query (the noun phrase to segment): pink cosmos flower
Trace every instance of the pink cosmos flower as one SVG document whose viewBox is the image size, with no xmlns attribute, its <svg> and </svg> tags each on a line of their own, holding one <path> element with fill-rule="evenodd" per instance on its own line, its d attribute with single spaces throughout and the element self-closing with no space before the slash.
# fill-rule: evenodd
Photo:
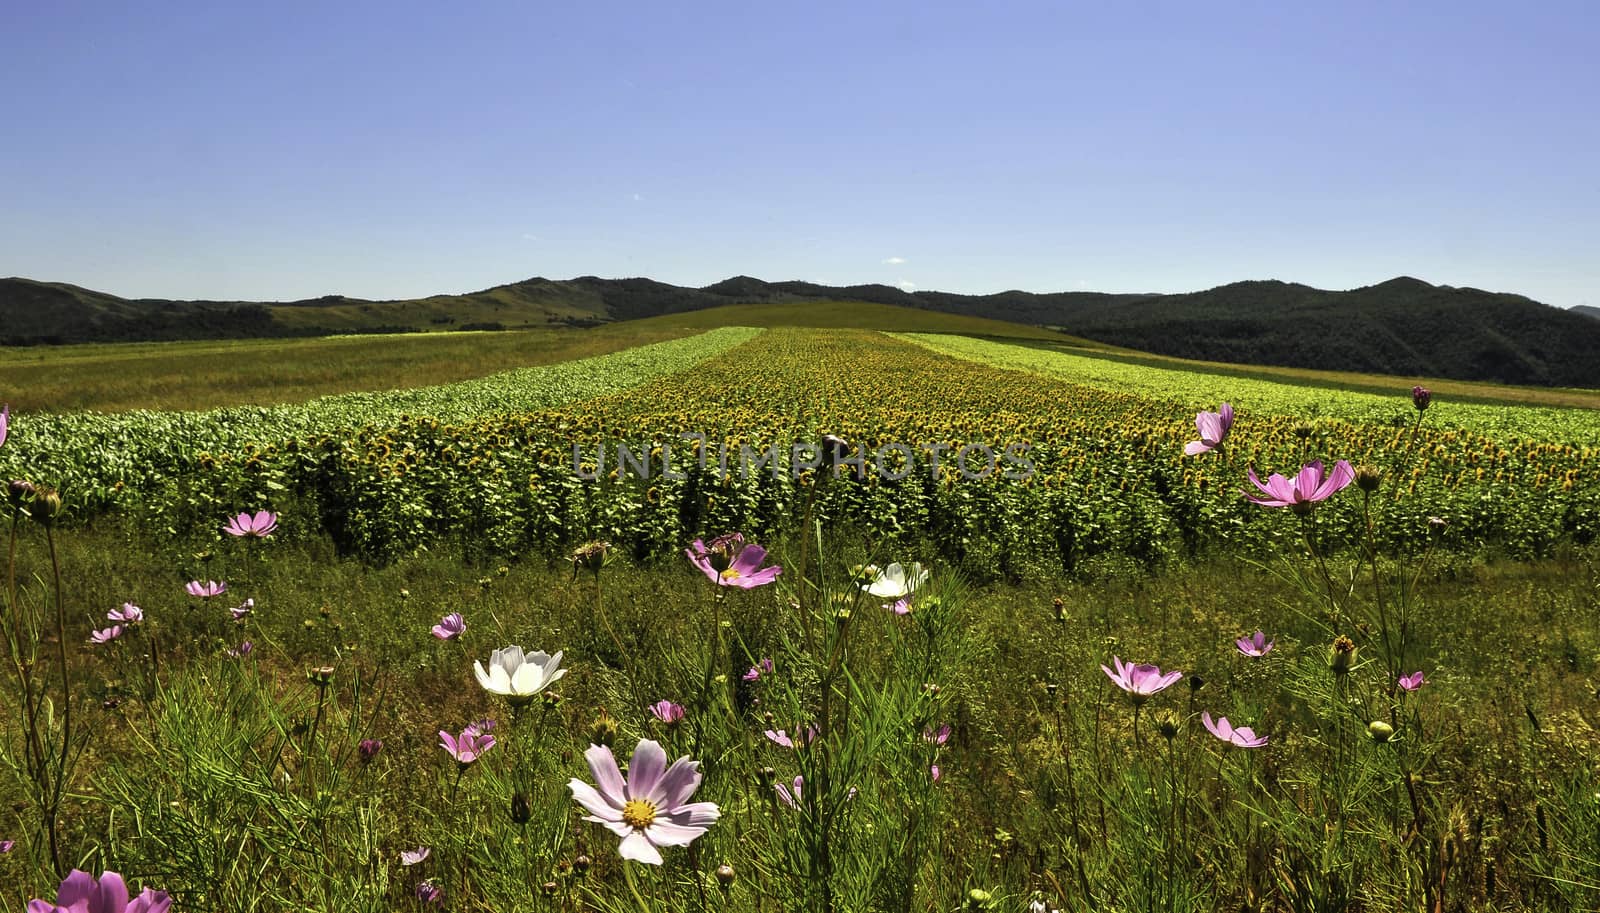
<svg viewBox="0 0 1600 913">
<path fill-rule="evenodd" d="M 937 783 L 942 779 L 942 771 L 939 765 L 935 764 L 930 766 L 930 773 L 932 782 Z"/>
<path fill-rule="evenodd" d="M 382 750 L 383 746 L 383 741 L 376 739 L 369 738 L 361 740 L 358 744 L 358 753 L 361 759 L 364 764 L 370 764 Z"/>
<path fill-rule="evenodd" d="M 9 413 L 9 405 L 0 406 L 0 445 L 3 445 L 6 439 L 8 431 Z"/>
<path fill-rule="evenodd" d="M 416 865 L 427 859 L 431 852 L 431 847 L 421 846 L 414 850 L 404 851 L 400 854 L 402 865 L 408 867 Z"/>
<path fill-rule="evenodd" d="M 1144 702 L 1150 696 L 1163 690 L 1182 678 L 1182 672 L 1174 671 L 1163 674 L 1158 666 L 1150 664 L 1127 664 L 1114 655 L 1113 660 L 1116 672 L 1102 664 L 1101 668 L 1115 684 L 1131 695 L 1136 704 Z"/>
<path fill-rule="evenodd" d="M 757 681 L 765 674 L 771 674 L 774 670 L 774 666 L 773 661 L 769 658 L 763 658 L 756 665 L 751 667 L 742 677 L 742 681 L 751 682 Z"/>
<path fill-rule="evenodd" d="M 951 727 L 948 723 L 941 725 L 936 731 L 930 727 L 925 727 L 922 736 L 924 740 L 934 745 L 943 746 L 948 740 L 951 733 Z"/>
<path fill-rule="evenodd" d="M 217 596 L 227 592 L 227 584 L 223 582 L 194 580 L 186 584 L 185 589 L 188 594 L 194 597 L 203 599 Z"/>
<path fill-rule="evenodd" d="M 1199 412 L 1196 416 L 1196 425 L 1200 440 L 1190 441 L 1185 447 L 1184 454 L 1192 456 L 1208 452 L 1223 444 L 1234 422 L 1234 413 L 1230 403 L 1222 403 L 1218 412 Z"/>
<path fill-rule="evenodd" d="M 253 650 L 253 642 L 246 640 L 241 643 L 237 648 L 232 648 L 227 651 L 227 655 L 231 658 L 241 658 L 249 656 Z"/>
<path fill-rule="evenodd" d="M 29 902 L 26 913 L 168 913 L 173 902 L 167 893 L 146 888 L 137 896 L 130 900 L 127 887 L 121 876 L 115 872 L 104 872 L 98 880 L 83 871 L 74 869 L 60 884 L 55 904 L 39 898 Z"/>
<path fill-rule="evenodd" d="M 715 802 L 688 802 L 702 780 L 698 762 L 682 756 L 668 768 L 666 754 L 656 741 L 645 739 L 636 745 L 625 780 L 609 747 L 591 744 L 585 756 L 598 789 L 574 777 L 568 784 L 576 801 L 590 813 L 584 819 L 604 826 L 620 838 L 619 854 L 622 858 L 655 865 L 664 862 L 658 848 L 664 846 L 686 846 L 706 832 L 721 814 Z"/>
<path fill-rule="evenodd" d="M 493 731 L 497 726 L 497 721 L 492 718 L 484 718 L 470 724 L 464 729 L 464 733 L 474 737 Z"/>
<path fill-rule="evenodd" d="M 779 782 L 774 784 L 777 798 L 790 808 L 800 808 L 803 796 L 804 779 L 801 775 L 793 778 L 792 785 Z M 846 802 L 856 799 L 859 791 L 854 787 L 850 787 L 846 795 Z"/>
<path fill-rule="evenodd" d="M 1219 739 L 1241 748 L 1257 748 L 1267 744 L 1268 740 L 1265 736 L 1257 737 L 1251 727 L 1233 727 L 1225 716 L 1214 721 L 1208 711 L 1202 713 L 1202 722 L 1211 733 Z"/>
<path fill-rule="evenodd" d="M 1423 672 L 1420 670 L 1411 674 L 1398 677 L 1398 685 L 1406 691 L 1414 693 L 1418 691 L 1423 685 L 1427 683 Z"/>
<path fill-rule="evenodd" d="M 1248 638 L 1242 637 L 1236 639 L 1235 644 L 1240 653 L 1246 656 L 1257 657 L 1264 656 L 1272 650 L 1275 644 L 1275 640 L 1268 640 L 1263 632 L 1259 630 Z"/>
<path fill-rule="evenodd" d="M 894 614 L 902 616 L 910 614 L 912 610 L 911 604 L 909 600 L 904 597 L 892 603 L 886 603 L 882 604 L 882 608 L 893 611 Z"/>
<path fill-rule="evenodd" d="M 460 613 L 450 613 L 442 618 L 442 620 L 431 629 L 432 635 L 441 640 L 453 640 L 459 637 L 465 631 L 466 627 L 463 617 Z"/>
<path fill-rule="evenodd" d="M 113 621 L 131 625 L 140 623 L 143 619 L 143 609 L 130 602 L 125 604 L 119 609 L 113 609 L 107 613 L 107 619 Z"/>
<path fill-rule="evenodd" d="M 1332 472 L 1325 475 L 1322 462 L 1318 460 L 1304 465 L 1293 481 L 1279 474 L 1272 474 L 1266 483 L 1261 482 L 1252 467 L 1248 472 L 1248 478 L 1265 496 L 1246 493 L 1247 498 L 1255 504 L 1268 507 L 1291 507 L 1299 511 L 1309 510 L 1313 503 L 1324 500 L 1345 487 L 1354 479 L 1354 471 L 1347 460 L 1336 461 Z"/>
<path fill-rule="evenodd" d="M 415 889 L 415 895 L 421 902 L 437 904 L 442 903 L 444 894 L 443 890 L 431 882 L 425 881 L 419 883 Z"/>
<path fill-rule="evenodd" d="M 247 598 L 243 603 L 238 606 L 229 608 L 230 613 L 234 622 L 242 624 L 252 612 L 254 608 L 254 602 L 253 598 Z"/>
<path fill-rule="evenodd" d="M 664 699 L 653 704 L 648 708 L 651 714 L 660 721 L 670 726 L 681 722 L 685 714 L 685 708 L 680 704 Z"/>
<path fill-rule="evenodd" d="M 0 855 L 9 853 L 14 849 L 15 843 L 13 840 L 0 840 Z"/>
<path fill-rule="evenodd" d="M 111 642 L 121 637 L 125 630 L 122 625 L 114 625 L 105 629 L 92 631 L 90 637 L 90 642 L 96 644 L 102 644 Z"/>
<path fill-rule="evenodd" d="M 771 741 L 779 746 L 793 750 L 798 747 L 802 748 L 816 741 L 819 735 L 819 729 L 813 725 L 806 728 L 803 732 L 797 729 L 795 736 L 791 737 L 786 730 L 766 730 L 764 734 Z"/>
<path fill-rule="evenodd" d="M 476 731 L 470 726 L 457 737 L 444 730 L 439 731 L 442 746 L 457 762 L 463 768 L 469 766 L 496 744 L 493 736 Z"/>
<path fill-rule="evenodd" d="M 772 583 L 782 571 L 781 566 L 760 567 L 766 556 L 766 551 L 762 546 L 744 543 L 742 535 L 736 533 L 717 537 L 707 544 L 698 539 L 684 552 L 692 563 L 718 585 L 750 589 Z"/>
<path fill-rule="evenodd" d="M 278 515 L 261 509 L 253 515 L 242 511 L 224 527 L 224 532 L 237 537 L 264 538 L 271 535 L 276 528 Z"/>
</svg>

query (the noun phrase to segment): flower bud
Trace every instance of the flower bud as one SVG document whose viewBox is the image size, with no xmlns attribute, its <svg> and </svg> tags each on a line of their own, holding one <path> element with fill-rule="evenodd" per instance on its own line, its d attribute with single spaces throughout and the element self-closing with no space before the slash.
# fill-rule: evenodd
<svg viewBox="0 0 1600 913">
<path fill-rule="evenodd" d="M 772 790 L 776 779 L 777 773 L 773 767 L 766 766 L 759 769 L 756 774 L 758 782 L 763 790 Z"/>
<path fill-rule="evenodd" d="M 320 690 L 326 689 L 332 682 L 336 668 L 332 666 L 323 666 L 313 669 L 307 670 L 306 675 L 308 680 Z"/>
<path fill-rule="evenodd" d="M 358 745 L 358 753 L 363 764 L 370 764 L 383 748 L 383 741 L 369 738 L 361 740 Z"/>
<path fill-rule="evenodd" d="M 1178 734 L 1180 727 L 1180 721 L 1176 714 L 1169 710 L 1165 710 L 1157 715 L 1156 723 L 1158 731 L 1163 738 L 1169 742 Z"/>
<path fill-rule="evenodd" d="M 1354 665 L 1357 649 L 1355 643 L 1348 636 L 1340 635 L 1334 642 L 1331 649 L 1329 663 L 1331 670 L 1337 675 L 1346 675 Z"/>
<path fill-rule="evenodd" d="M 1362 464 L 1355 469 L 1355 482 L 1362 491 L 1369 493 L 1375 492 L 1379 488 L 1381 481 L 1381 471 L 1369 464 Z"/>
<path fill-rule="evenodd" d="M 1190 674 L 1188 677 L 1188 683 L 1191 693 L 1197 692 L 1203 688 L 1206 682 L 1199 674 Z"/>
<path fill-rule="evenodd" d="M 715 876 L 720 887 L 725 890 L 733 884 L 736 878 L 735 871 L 731 865 L 724 863 L 715 870 Z"/>
<path fill-rule="evenodd" d="M 595 540 L 584 544 L 573 551 L 570 559 L 573 565 L 574 574 L 583 569 L 598 576 L 607 561 L 610 543 L 600 540 Z"/>
<path fill-rule="evenodd" d="M 1391 741 L 1394 737 L 1395 731 L 1392 725 L 1383 721 L 1373 721 L 1368 726 L 1367 733 L 1373 741 L 1381 744 Z"/>
<path fill-rule="evenodd" d="M 14 479 L 9 482 L 7 488 L 8 499 L 13 509 L 19 510 L 25 507 L 32 499 L 35 493 L 35 488 L 30 482 L 20 479 Z"/>
<path fill-rule="evenodd" d="M 966 910 L 975 912 L 992 910 L 993 904 L 993 898 L 990 893 L 981 889 L 975 888 L 970 890 L 967 895 Z"/>
<path fill-rule="evenodd" d="M 1431 402 L 1431 391 L 1427 388 L 1418 385 L 1413 387 L 1412 392 L 1413 403 L 1416 409 L 1420 412 L 1425 411 Z"/>
<path fill-rule="evenodd" d="M 530 797 L 526 792 L 518 791 L 513 793 L 510 804 L 510 817 L 513 823 L 519 825 L 524 825 L 530 820 L 532 811 Z"/>
<path fill-rule="evenodd" d="M 572 865 L 574 873 L 580 877 L 586 874 L 592 865 L 592 858 L 585 854 L 581 854 L 574 858 Z"/>
<path fill-rule="evenodd" d="M 1067 617 L 1066 614 L 1064 601 L 1060 596 L 1053 598 L 1053 603 L 1054 617 L 1057 622 L 1065 622 Z"/>
<path fill-rule="evenodd" d="M 59 491 L 53 488 L 40 487 L 35 490 L 32 504 L 29 510 L 30 515 L 35 521 L 45 525 L 50 525 L 61 512 L 63 504 Z"/>
<path fill-rule="evenodd" d="M 547 896 L 553 897 L 559 892 L 559 885 L 553 881 L 547 881 L 542 886 L 543 893 Z"/>
<path fill-rule="evenodd" d="M 1309 422 L 1301 421 L 1294 424 L 1292 428 L 1292 432 L 1296 438 L 1303 441 L 1308 439 L 1314 435 L 1316 431 L 1316 426 Z"/>
<path fill-rule="evenodd" d="M 618 731 L 615 721 L 603 708 L 590 726 L 588 735 L 591 744 L 610 747 L 614 744 Z"/>
</svg>

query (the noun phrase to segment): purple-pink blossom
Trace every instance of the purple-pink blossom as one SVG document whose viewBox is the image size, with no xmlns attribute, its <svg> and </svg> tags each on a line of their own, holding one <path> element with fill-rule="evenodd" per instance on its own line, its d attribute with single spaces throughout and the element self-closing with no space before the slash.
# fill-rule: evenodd
<svg viewBox="0 0 1600 913">
<path fill-rule="evenodd" d="M 114 625 L 105 629 L 92 631 L 90 635 L 90 642 L 96 644 L 102 644 L 111 642 L 121 637 L 125 630 L 122 625 Z"/>
<path fill-rule="evenodd" d="M 271 535 L 276 530 L 278 515 L 264 510 L 252 514 L 243 511 L 230 520 L 224 528 L 224 532 L 237 537 L 264 538 Z"/>
<path fill-rule="evenodd" d="M 418 900 L 427 903 L 439 904 L 443 902 L 444 893 L 441 888 L 428 881 L 422 881 L 415 887 L 415 895 Z"/>
<path fill-rule="evenodd" d="M 758 681 L 765 674 L 771 674 L 774 670 L 773 660 L 769 658 L 763 658 L 754 665 L 742 676 L 742 680 L 748 682 Z"/>
<path fill-rule="evenodd" d="M 648 708 L 650 712 L 656 719 L 669 726 L 675 725 L 683 720 L 685 713 L 684 706 L 669 700 L 663 699 L 653 704 Z"/>
<path fill-rule="evenodd" d="M 818 728 L 813 725 L 808 727 L 803 731 L 797 729 L 795 734 L 792 738 L 786 730 L 766 730 L 764 734 L 772 742 L 782 747 L 790 749 L 802 748 L 816 741 L 820 734 Z"/>
<path fill-rule="evenodd" d="M 107 613 L 107 619 L 116 622 L 131 625 L 140 623 L 143 619 L 143 610 L 138 606 L 128 601 L 119 609 L 113 609 Z"/>
<path fill-rule="evenodd" d="M 1257 748 L 1266 745 L 1269 740 L 1265 737 L 1256 735 L 1251 727 L 1234 727 L 1225 716 L 1214 721 L 1207 710 L 1202 715 L 1202 723 L 1211 733 L 1219 739 L 1241 748 Z"/>
<path fill-rule="evenodd" d="M 9 405 L 0 406 L 0 445 L 4 444 L 8 433 L 9 415 Z"/>
<path fill-rule="evenodd" d="M 358 753 L 363 763 L 371 763 L 381 751 L 383 747 L 383 741 L 376 739 L 368 738 L 361 740 L 358 744 Z"/>
<path fill-rule="evenodd" d="M 1222 403 L 1218 412 L 1199 412 L 1196 416 L 1196 423 L 1199 439 L 1188 443 L 1185 447 L 1184 454 L 1192 456 L 1208 452 L 1223 444 L 1234 422 L 1234 413 L 1230 403 Z"/>
<path fill-rule="evenodd" d="M 255 604 L 253 598 L 248 598 L 238 606 L 229 609 L 233 621 L 242 624 L 253 611 Z"/>
<path fill-rule="evenodd" d="M 947 723 L 942 725 L 936 730 L 931 727 L 925 727 L 922 736 L 924 740 L 932 744 L 942 746 L 948 741 L 951 733 L 951 726 Z"/>
<path fill-rule="evenodd" d="M 492 735 L 476 731 L 470 725 L 458 737 L 444 730 L 439 731 L 441 745 L 457 762 L 463 768 L 469 766 L 496 744 Z"/>
<path fill-rule="evenodd" d="M 227 592 L 227 583 L 209 580 L 205 581 L 194 580 L 186 584 L 185 589 L 189 595 L 198 598 L 211 598 Z"/>
<path fill-rule="evenodd" d="M 416 865 L 427 859 L 431 852 L 431 848 L 426 846 L 420 846 L 414 850 L 402 851 L 400 855 L 401 859 L 402 865 L 408 867 Z"/>
<path fill-rule="evenodd" d="M 227 651 L 227 655 L 231 658 L 241 658 L 249 656 L 253 651 L 253 641 L 245 640 L 237 648 L 231 648 Z"/>
<path fill-rule="evenodd" d="M 717 585 L 749 589 L 772 583 L 782 572 L 781 566 L 760 567 L 766 558 L 766 550 L 760 545 L 745 543 L 741 534 L 735 533 L 716 537 L 708 544 L 697 538 L 685 552 L 690 561 Z"/>
<path fill-rule="evenodd" d="M 1314 503 L 1324 500 L 1350 484 L 1355 474 L 1348 461 L 1340 460 L 1335 463 L 1333 470 L 1325 475 L 1322 462 L 1318 460 L 1304 465 L 1293 481 L 1277 473 L 1272 474 L 1266 483 L 1261 482 L 1253 468 L 1248 470 L 1248 478 L 1264 495 L 1256 495 L 1246 492 L 1246 497 L 1253 503 L 1267 507 L 1290 507 L 1300 511 L 1309 510 Z"/>
<path fill-rule="evenodd" d="M 1427 683 L 1423 671 L 1418 671 L 1407 675 L 1403 675 L 1398 678 L 1398 686 L 1408 692 L 1417 692 L 1423 685 Z"/>
<path fill-rule="evenodd" d="M 444 616 L 439 623 L 432 627 L 431 632 L 434 637 L 443 640 L 453 640 L 459 637 L 467 628 L 461 613 L 451 613 Z"/>
<path fill-rule="evenodd" d="M 55 903 L 40 899 L 31 900 L 26 913 L 168 913 L 172 904 L 171 898 L 164 892 L 146 888 L 138 895 L 130 899 L 127 887 L 119 873 L 106 871 L 97 879 L 83 871 L 74 869 L 59 885 Z"/>
<path fill-rule="evenodd" d="M 1268 640 L 1264 632 L 1259 630 L 1249 637 L 1236 638 L 1235 643 L 1238 651 L 1245 656 L 1258 657 L 1264 656 L 1272 650 L 1275 644 L 1275 640 Z"/>
<path fill-rule="evenodd" d="M 1119 657 L 1113 656 L 1115 671 L 1102 664 L 1101 668 L 1114 683 L 1131 695 L 1135 703 L 1142 703 L 1150 696 L 1163 690 L 1179 680 L 1183 676 L 1179 670 L 1163 674 L 1158 666 L 1151 664 L 1137 664 L 1124 663 Z"/>
<path fill-rule="evenodd" d="M 720 818 L 720 809 L 713 802 L 688 802 L 702 781 L 698 763 L 683 755 L 668 768 L 666 753 L 656 741 L 645 739 L 637 743 L 625 779 L 609 746 L 591 745 L 585 755 L 595 786 L 573 777 L 568 784 L 576 801 L 590 813 L 583 819 L 603 825 L 621 839 L 619 854 L 622 858 L 659 866 L 663 861 L 659 846 L 687 846 Z"/>
</svg>

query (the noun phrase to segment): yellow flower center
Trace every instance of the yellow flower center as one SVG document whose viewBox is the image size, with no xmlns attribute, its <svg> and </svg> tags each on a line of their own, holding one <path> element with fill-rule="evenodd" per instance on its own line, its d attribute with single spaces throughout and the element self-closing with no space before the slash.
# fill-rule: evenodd
<svg viewBox="0 0 1600 913">
<path fill-rule="evenodd" d="M 657 815 L 657 809 L 651 802 L 635 799 L 626 802 L 622 812 L 623 822 L 634 828 L 643 829 L 649 826 L 655 819 Z"/>
<path fill-rule="evenodd" d="M 738 578 L 742 576 L 738 570 L 732 568 L 728 568 L 720 573 L 721 580 L 730 581 Z"/>
</svg>

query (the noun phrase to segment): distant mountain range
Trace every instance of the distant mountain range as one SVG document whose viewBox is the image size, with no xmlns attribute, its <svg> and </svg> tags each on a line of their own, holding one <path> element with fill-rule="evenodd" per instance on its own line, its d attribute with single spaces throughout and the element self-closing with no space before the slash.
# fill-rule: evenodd
<svg viewBox="0 0 1600 913">
<path fill-rule="evenodd" d="M 1029 293 L 1015 290 L 980 296 L 902 289 L 881 285 L 833 287 L 795 281 L 771 283 L 741 275 L 703 288 L 686 288 L 646 279 L 532 279 L 468 294 L 390 301 L 370 301 L 339 296 L 275 303 L 127 299 L 66 284 L 0 278 L 0 343 L 14 345 L 114 341 L 287 336 L 382 332 L 580 326 L 666 315 L 734 304 L 822 301 L 864 301 L 1042 326 L 1120 346 L 1193 359 L 1559 386 L 1600 387 L 1600 308 L 1557 309 L 1518 295 L 1444 286 L 1405 277 L 1350 291 L 1328 291 L 1280 281 L 1247 281 L 1187 294 Z"/>
</svg>

